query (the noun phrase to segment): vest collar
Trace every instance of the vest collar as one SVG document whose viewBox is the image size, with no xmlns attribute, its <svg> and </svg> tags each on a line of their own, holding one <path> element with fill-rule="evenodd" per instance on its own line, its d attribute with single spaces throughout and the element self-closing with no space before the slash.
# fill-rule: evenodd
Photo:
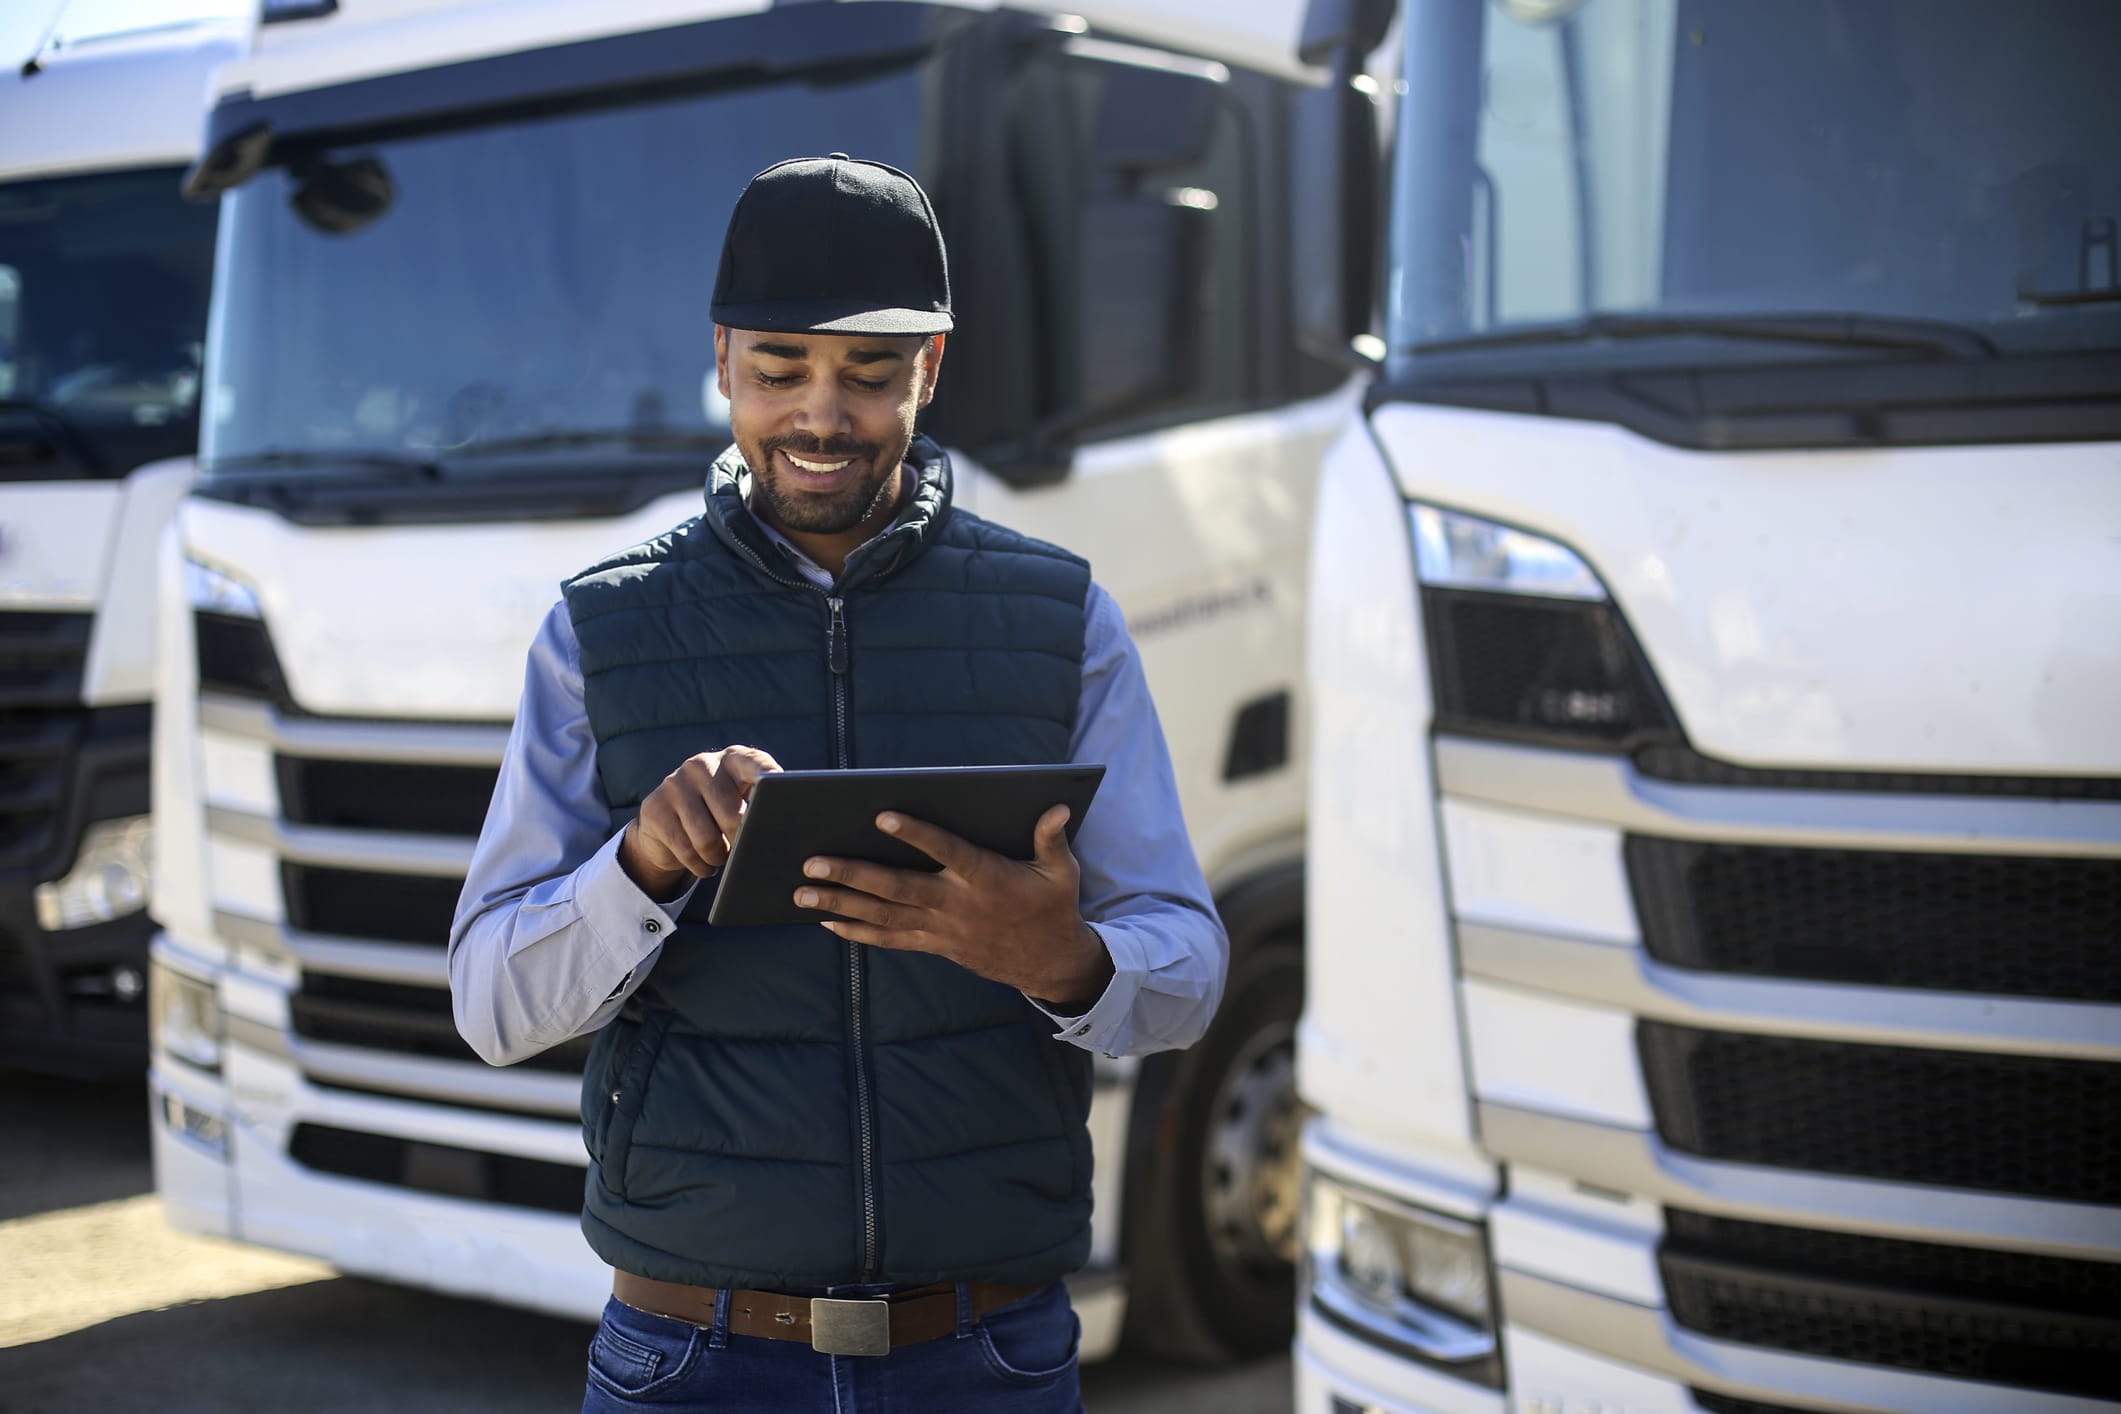
<svg viewBox="0 0 2121 1414">
<path fill-rule="evenodd" d="M 914 437 L 904 460 L 916 473 L 915 486 L 896 520 L 882 535 L 853 551 L 833 589 L 841 593 L 889 575 L 912 561 L 939 539 L 952 507 L 952 472 L 948 455 L 924 434 Z M 705 494 L 707 521 L 718 538 L 733 547 L 772 578 L 806 585 L 778 545 L 765 532 L 747 505 L 752 476 L 740 450 L 733 444 L 718 457 L 710 471 Z"/>
</svg>

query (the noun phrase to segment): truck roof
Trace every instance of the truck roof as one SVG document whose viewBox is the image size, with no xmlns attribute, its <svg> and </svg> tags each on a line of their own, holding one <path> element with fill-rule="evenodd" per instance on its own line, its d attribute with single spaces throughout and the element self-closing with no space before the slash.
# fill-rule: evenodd
<svg viewBox="0 0 2121 1414">
<path fill-rule="evenodd" d="M 218 96 L 244 92 L 258 98 L 557 45 L 763 11 L 772 7 L 763 0 L 605 0 L 593 5 L 576 0 L 339 0 L 334 11 L 316 18 L 259 25 L 251 53 L 225 67 L 214 82 Z M 1119 36 L 1160 43 L 1231 63 L 1292 76 L 1306 74 L 1294 59 L 1304 0 L 1019 0 L 1013 8 L 1076 15 Z M 1003 9 L 1000 0 L 931 0 L 967 9 Z"/>
<path fill-rule="evenodd" d="M 24 75 L 13 63 L 0 70 L 0 181 L 128 168 L 186 165 L 197 155 L 211 93 L 211 75 L 218 66 L 242 53 L 247 22 L 218 19 L 186 22 L 126 33 L 84 38 L 45 51 L 35 71 Z"/>
</svg>

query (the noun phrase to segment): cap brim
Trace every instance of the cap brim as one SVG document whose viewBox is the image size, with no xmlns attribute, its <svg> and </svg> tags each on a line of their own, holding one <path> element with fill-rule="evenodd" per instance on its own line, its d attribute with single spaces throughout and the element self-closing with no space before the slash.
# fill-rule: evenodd
<svg viewBox="0 0 2121 1414">
<path fill-rule="evenodd" d="M 903 308 L 880 308 L 850 300 L 778 301 L 744 305 L 712 305 L 710 314 L 716 323 L 732 328 L 766 332 L 853 335 L 917 336 L 950 332 L 955 327 L 951 313 Z"/>
</svg>

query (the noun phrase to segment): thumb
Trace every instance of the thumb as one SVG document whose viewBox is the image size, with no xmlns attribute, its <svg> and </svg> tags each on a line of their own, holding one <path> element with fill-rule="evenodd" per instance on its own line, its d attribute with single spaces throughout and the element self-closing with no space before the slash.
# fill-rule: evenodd
<svg viewBox="0 0 2121 1414">
<path fill-rule="evenodd" d="M 1072 813 L 1067 805 L 1055 805 L 1042 815 L 1035 826 L 1034 835 L 1035 862 L 1043 869 L 1052 869 L 1074 864 L 1073 857 L 1066 838 L 1065 829 Z"/>
</svg>

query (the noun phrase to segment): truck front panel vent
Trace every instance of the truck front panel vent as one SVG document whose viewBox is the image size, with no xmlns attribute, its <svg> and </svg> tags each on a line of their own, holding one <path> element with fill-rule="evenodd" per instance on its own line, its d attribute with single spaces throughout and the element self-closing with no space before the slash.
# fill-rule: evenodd
<svg viewBox="0 0 2121 1414">
<path fill-rule="evenodd" d="M 297 1035 L 318 1041 L 400 1054 L 484 1064 L 463 1040 L 454 1023 L 449 993 L 445 989 L 389 983 L 308 972 L 289 1001 L 291 1025 Z M 585 1065 L 592 1038 L 581 1036 L 520 1062 L 527 1069 L 580 1075 Z"/>
<path fill-rule="evenodd" d="M 2028 1389 L 2112 1398 L 2121 1391 L 2121 1268 L 2097 1262 L 1815 1231 L 1670 1210 L 1660 1261 L 1669 1309 L 1679 1325 L 1722 1340 Z"/>
<path fill-rule="evenodd" d="M 1626 866 L 1646 950 L 1659 961 L 1692 969 L 1870 985 L 2113 1002 L 2121 996 L 2121 860 L 1824 849 L 1703 843 L 1634 836 L 1625 843 Z"/>
<path fill-rule="evenodd" d="M 1637 1035 L 1643 1072 L 1659 1134 L 1675 1149 L 1713 1159 L 1903 1182 L 1934 1184 L 2090 1203 L 2121 1203 L 2121 1063 L 1962 1053 L 1704 1031 L 1641 1021 Z"/>
<path fill-rule="evenodd" d="M 305 865 L 282 861 L 281 869 L 289 925 L 304 931 L 373 940 L 445 947 L 463 881 L 454 878 L 406 875 Z"/>
<path fill-rule="evenodd" d="M 319 759 L 283 756 L 275 758 L 282 812 L 290 822 L 342 828 L 368 829 L 476 837 L 482 828 L 498 775 L 497 767 Z"/>
<path fill-rule="evenodd" d="M 288 1150 L 292 1160 L 315 1171 L 429 1193 L 570 1215 L 581 1211 L 586 1168 L 306 1123 L 295 1126 Z"/>
</svg>

